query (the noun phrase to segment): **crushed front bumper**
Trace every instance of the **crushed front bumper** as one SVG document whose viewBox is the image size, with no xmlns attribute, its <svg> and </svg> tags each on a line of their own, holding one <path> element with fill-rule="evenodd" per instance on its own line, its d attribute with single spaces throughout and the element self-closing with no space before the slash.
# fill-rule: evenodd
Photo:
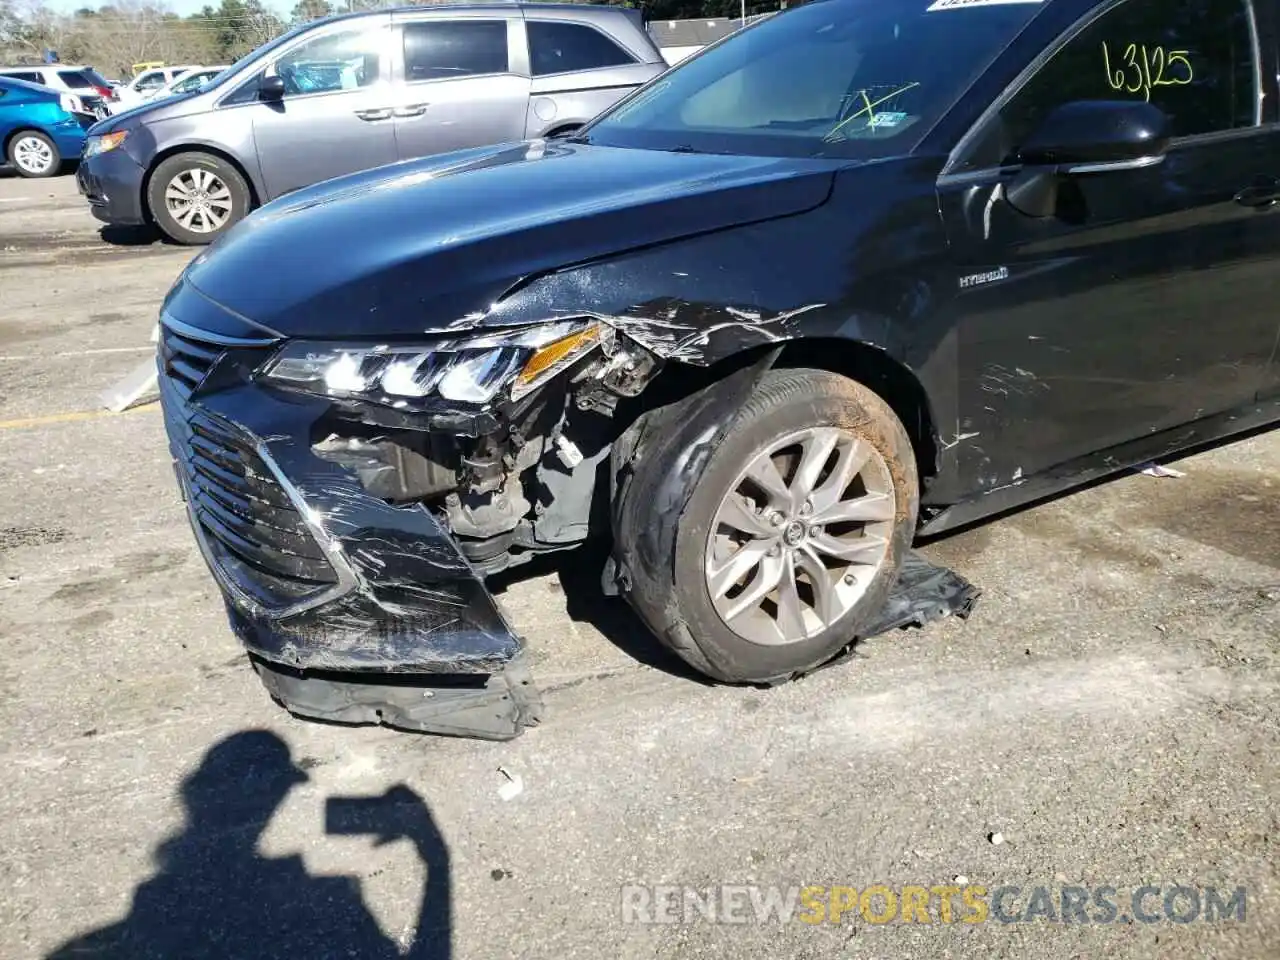
<svg viewBox="0 0 1280 960">
<path fill-rule="evenodd" d="M 349 470 L 313 455 L 309 444 L 328 403 L 280 395 L 252 384 L 247 375 L 272 342 L 231 337 L 191 328 L 165 317 L 160 348 L 160 395 L 175 468 L 198 544 L 223 593 L 231 625 L 249 653 L 268 690 L 289 709 L 304 716 L 350 722 L 381 722 L 422 731 L 506 740 L 539 720 L 538 696 L 522 665 L 523 647 L 475 571 L 437 519 L 423 505 L 394 506 L 368 494 Z"/>
</svg>

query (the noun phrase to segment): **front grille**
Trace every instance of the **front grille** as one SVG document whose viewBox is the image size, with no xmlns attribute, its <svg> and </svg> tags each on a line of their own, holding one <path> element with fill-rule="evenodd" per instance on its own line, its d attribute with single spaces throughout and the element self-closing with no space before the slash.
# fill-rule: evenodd
<svg viewBox="0 0 1280 960">
<path fill-rule="evenodd" d="M 278 588 L 287 583 L 286 593 L 293 595 L 337 582 L 337 575 L 286 492 L 250 444 L 202 416 L 190 421 L 191 437 L 188 455 L 188 491 L 195 514 L 205 533 L 244 564 L 265 575 L 271 586 Z"/>
<path fill-rule="evenodd" d="M 288 609 L 330 590 L 341 580 L 288 492 L 258 451 L 254 439 L 229 423 L 206 413 L 189 399 L 230 348 L 198 337 L 190 327 L 179 332 L 167 323 L 162 325 L 159 358 L 161 396 L 170 443 L 193 523 L 222 579 L 258 604 L 273 610 Z"/>
<path fill-rule="evenodd" d="M 162 325 L 159 353 L 161 369 L 185 401 L 190 396 L 224 352 L 221 345 L 198 340 L 178 333 L 167 325 Z"/>
</svg>

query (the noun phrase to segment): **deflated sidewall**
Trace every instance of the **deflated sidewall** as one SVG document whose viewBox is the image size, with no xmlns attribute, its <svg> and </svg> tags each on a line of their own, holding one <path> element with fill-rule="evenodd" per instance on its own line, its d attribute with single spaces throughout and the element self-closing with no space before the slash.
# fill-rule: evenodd
<svg viewBox="0 0 1280 960">
<path fill-rule="evenodd" d="M 793 392 L 795 401 L 761 410 L 753 401 L 741 407 L 732 427 L 711 450 L 704 470 L 697 478 L 684 477 L 689 485 L 685 508 L 676 520 L 656 513 L 653 523 L 672 527 L 675 535 L 665 593 L 663 624 L 655 629 L 686 659 L 715 678 L 731 682 L 776 682 L 818 666 L 852 643 L 882 609 L 913 538 L 918 504 L 918 481 L 910 439 L 890 408 L 875 394 L 851 380 L 818 370 L 773 370 L 767 375 L 769 392 Z M 837 623 L 816 637 L 780 647 L 751 644 L 730 630 L 716 613 L 705 585 L 704 558 L 709 526 L 722 497 L 745 462 L 764 445 L 797 428 L 825 424 L 851 430 L 875 446 L 892 470 L 895 495 L 895 524 L 887 560 L 857 605 Z"/>
</svg>

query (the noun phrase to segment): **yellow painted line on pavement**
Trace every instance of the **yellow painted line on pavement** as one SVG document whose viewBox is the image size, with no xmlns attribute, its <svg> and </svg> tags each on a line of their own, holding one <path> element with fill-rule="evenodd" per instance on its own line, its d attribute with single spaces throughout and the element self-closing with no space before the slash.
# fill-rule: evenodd
<svg viewBox="0 0 1280 960">
<path fill-rule="evenodd" d="M 150 411 L 159 409 L 159 402 L 153 401 L 117 413 L 109 410 L 73 411 L 36 417 L 5 420 L 0 420 L 0 430 L 13 429 L 25 429 L 56 424 L 122 416 L 133 413 Z"/>
</svg>

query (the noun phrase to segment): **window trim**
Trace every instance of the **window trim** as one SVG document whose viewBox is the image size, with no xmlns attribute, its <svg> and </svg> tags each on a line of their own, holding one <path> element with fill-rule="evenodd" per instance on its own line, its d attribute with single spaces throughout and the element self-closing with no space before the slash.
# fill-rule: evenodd
<svg viewBox="0 0 1280 960">
<path fill-rule="evenodd" d="M 592 23 L 577 20 L 536 17 L 525 17 L 525 40 L 529 62 L 529 75 L 531 79 L 538 80 L 576 74 L 585 74 L 597 71 L 623 68 L 641 63 L 635 55 L 606 32 Z M 528 26 L 534 23 L 565 25 L 588 29 L 602 36 L 629 59 L 624 63 L 573 70 L 566 70 L 540 74 L 534 71 L 533 40 Z"/>
<path fill-rule="evenodd" d="M 511 76 L 521 76 L 513 68 L 512 45 L 512 33 L 514 20 L 498 14 L 493 16 L 452 17 L 448 16 L 428 17 L 398 21 L 400 40 L 394 52 L 400 63 L 400 82 L 403 86 L 415 88 L 422 85 L 442 83 L 454 83 L 477 79 Z M 502 71 L 494 71 L 483 73 L 472 73 L 454 77 L 434 77 L 413 80 L 409 79 L 408 58 L 405 51 L 405 31 L 414 26 L 444 23 L 470 23 L 468 22 L 491 23 L 495 22 L 504 24 L 506 32 L 506 53 L 507 69 Z"/>
<path fill-rule="evenodd" d="M 1022 70 L 988 106 L 952 148 L 938 176 L 940 182 L 952 183 L 987 178 L 996 172 L 1009 169 L 1008 165 L 995 165 L 967 170 L 957 170 L 988 122 L 1022 90 L 1054 56 L 1096 22 L 1124 4 L 1144 0 L 1110 0 L 1091 9 L 1069 26 Z M 1254 84 L 1254 120 L 1252 125 L 1172 138 L 1169 144 L 1170 149 L 1255 135 L 1269 125 L 1263 122 L 1263 54 L 1254 0 L 1235 0 L 1245 5 L 1252 44 Z"/>
</svg>

